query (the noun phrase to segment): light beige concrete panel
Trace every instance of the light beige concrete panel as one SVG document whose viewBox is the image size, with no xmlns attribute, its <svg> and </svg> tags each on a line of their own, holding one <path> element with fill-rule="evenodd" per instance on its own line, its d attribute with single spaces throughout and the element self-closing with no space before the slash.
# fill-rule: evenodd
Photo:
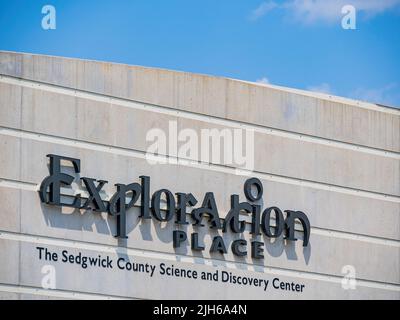
<svg viewBox="0 0 400 320">
<path fill-rule="evenodd" d="M 22 66 L 23 54 L 15 52 L 0 51 L 0 73 L 4 75 L 7 75 L 15 77 L 21 77 L 22 75 Z"/>
<path fill-rule="evenodd" d="M 228 104 L 227 113 L 227 118 L 232 120 L 243 121 L 284 130 L 297 132 L 315 136 L 378 148 L 396 151 L 400 151 L 400 114 L 393 114 L 362 108 L 355 106 L 291 92 L 283 88 L 283 90 L 252 84 L 233 81 L 229 85 L 231 91 L 232 103 Z"/>
<path fill-rule="evenodd" d="M 108 95 L 135 100 L 171 108 L 176 108 L 193 112 L 207 114 L 213 110 L 216 116 L 225 117 L 226 89 L 226 79 L 214 77 L 199 76 L 184 72 L 180 72 L 161 69 L 110 63 L 102 63 L 98 62 L 82 60 L 78 62 L 78 87 L 86 91 L 101 93 Z"/>
<path fill-rule="evenodd" d="M 0 177 L 4 179 L 20 180 L 20 170 L 21 172 L 20 163 L 21 159 L 20 140 L 19 138 L 9 136 L 1 135 L 0 133 Z"/>
<path fill-rule="evenodd" d="M 64 87 L 75 88 L 77 79 L 77 60 L 75 59 L 51 56 L 23 54 L 22 57 L 22 73 L 21 77 L 25 79 L 35 80 L 36 81 L 53 84 Z"/>
<path fill-rule="evenodd" d="M 205 114 L 211 114 L 211 110 L 214 116 L 222 118 L 226 118 L 226 111 L 228 107 L 227 100 L 227 86 L 228 82 L 224 78 L 218 77 L 203 77 L 203 109 Z"/>
<path fill-rule="evenodd" d="M 246 177 L 220 172 L 174 165 L 150 165 L 146 160 L 90 150 L 68 147 L 23 139 L 23 145 L 21 158 L 16 150 L 15 157 L 11 158 L 12 153 L 4 154 L 4 162 L 10 163 L 10 168 L 13 168 L 12 163 L 16 161 L 21 161 L 22 181 L 39 185 L 48 174 L 46 153 L 54 153 L 81 159 L 81 175 L 110 181 L 103 189 L 109 197 L 115 192 L 114 183 L 128 183 L 139 180 L 139 175 L 150 175 L 152 192 L 165 187 L 175 192 L 192 192 L 201 204 L 202 199 L 206 191 L 213 191 L 222 218 L 229 210 L 231 194 L 238 194 L 244 202 L 243 187 Z M 266 180 L 262 180 L 264 187 L 264 206 L 276 205 L 284 209 L 295 209 L 305 211 L 310 219 L 312 226 L 323 228 L 392 239 L 400 239 L 399 203 L 323 190 Z M 20 175 L 7 175 L 8 171 L 3 171 L 6 178 L 18 180 Z M 68 169 L 67 173 L 72 173 L 72 169 Z M 191 177 L 184 180 L 180 177 Z"/>
<path fill-rule="evenodd" d="M 24 91 L 22 101 L 22 114 L 21 129 L 27 131 L 53 135 L 56 136 L 64 136 L 70 138 L 76 138 L 78 121 L 76 97 L 38 90 L 34 90 L 29 88 L 24 88 Z"/>
<path fill-rule="evenodd" d="M 206 129 L 229 130 L 233 137 L 233 128 L 207 123 L 203 121 L 184 119 L 143 110 L 136 110 L 117 105 L 25 88 L 23 96 L 8 107 L 14 110 L 22 99 L 22 123 L 21 128 L 25 130 L 104 144 L 145 151 L 154 143 L 148 139 L 147 134 L 153 129 L 160 129 L 166 134 L 167 142 L 170 134 L 169 121 L 178 121 L 178 133 L 186 129 L 194 129 L 200 139 L 202 130 Z M 254 171 L 269 173 L 382 193 L 400 195 L 400 160 L 392 158 L 376 155 L 298 140 L 255 132 L 254 139 L 254 153 L 248 154 L 250 162 L 254 161 Z M 222 158 L 211 161 L 236 167 L 237 163 Z M 4 119 L 3 125 L 9 127 L 16 127 L 13 120 Z M 174 151 L 166 148 L 167 154 L 174 156 Z M 198 154 L 201 154 L 201 141 L 198 141 Z M 242 130 L 243 142 L 246 133 Z M 223 144 L 221 144 L 221 156 L 223 153 Z M 178 147 L 182 146 L 184 142 L 179 142 Z M 18 87 L 12 86 L 13 92 Z"/>
<path fill-rule="evenodd" d="M 103 258 L 107 255 L 103 253 L 94 251 L 46 245 L 45 247 L 52 252 L 56 252 L 60 259 L 56 262 L 42 261 L 38 259 L 37 244 L 21 243 L 21 284 L 31 286 L 39 286 L 43 275 L 40 271 L 43 265 L 50 264 L 54 266 L 56 271 L 56 283 L 58 289 L 107 294 L 141 298 L 162 299 L 168 298 L 175 299 L 275 299 L 281 298 L 292 299 L 378 299 L 399 299 L 399 291 L 367 287 L 360 285 L 354 290 L 344 290 L 338 282 L 334 283 L 296 277 L 285 276 L 262 272 L 262 269 L 244 270 L 237 265 L 230 269 L 223 265 L 217 266 L 203 265 L 199 262 L 189 263 L 144 256 L 128 255 L 121 252 L 107 254 L 112 261 L 112 269 L 93 267 L 83 269 L 81 265 L 62 262 L 62 250 L 67 250 L 66 255 L 76 255 L 80 253 L 85 256 L 96 257 L 100 254 Z M 176 268 L 195 269 L 200 277 L 202 271 L 213 273 L 219 271 L 219 281 L 212 281 L 160 275 L 160 266 L 161 262 L 168 266 L 174 265 Z M 259 287 L 222 282 L 221 275 L 223 271 L 230 272 L 234 275 L 252 277 L 263 280 L 269 281 L 265 291 L 263 287 Z M 134 263 L 150 264 L 155 267 L 153 275 L 120 269 L 116 266 L 119 258 Z M 302 293 L 276 289 L 272 285 L 275 278 L 285 282 L 293 282 L 300 285 L 304 285 Z M 169 290 L 172 286 L 176 290 Z M 193 287 L 197 288 L 193 292 Z M 279 283 L 276 279 L 275 284 Z"/>
<path fill-rule="evenodd" d="M 0 291 L 0 300 L 18 300 L 20 299 L 20 295 L 16 293 L 10 292 L 6 292 Z"/>
<path fill-rule="evenodd" d="M 251 123 L 358 144 L 400 152 L 400 115 L 387 112 L 358 107 L 355 103 L 349 104 L 324 98 L 320 95 L 310 96 L 296 92 L 290 89 L 265 86 L 233 80 L 152 68 L 118 65 L 109 63 L 24 54 L 0 52 L 0 74 L 19 76 L 21 67 L 23 78 L 36 80 L 74 88 L 76 82 L 78 89 L 118 96 L 124 98 L 163 105 L 169 107 L 241 121 L 250 121 Z"/>
<path fill-rule="evenodd" d="M 351 233 L 400 240 L 400 221 L 399 217 L 400 207 L 399 203 L 388 202 L 380 200 L 358 197 L 350 195 L 300 187 L 264 182 L 264 189 L 267 205 L 276 204 L 283 208 L 299 208 L 307 213 L 313 226 L 330 230 L 337 230 Z"/>
<path fill-rule="evenodd" d="M 178 226 L 173 223 L 160 223 L 154 220 L 148 221 L 143 221 L 139 217 L 139 208 L 134 208 L 128 212 L 127 225 L 128 238 L 127 242 L 119 240 L 113 237 L 116 233 L 116 222 L 115 218 L 102 214 L 55 207 L 40 203 L 37 192 L 23 191 L 22 196 L 21 210 L 22 218 L 21 232 L 28 234 L 108 245 L 121 245 L 140 250 L 155 251 L 216 259 L 302 271 L 340 276 L 342 267 L 349 264 L 356 268 L 358 277 L 362 279 L 393 283 L 400 283 L 400 271 L 397 266 L 400 262 L 400 250 L 398 245 L 388 244 L 353 238 L 343 238 L 329 232 L 322 233 L 312 231 L 310 238 L 310 245 L 304 249 L 301 240 L 285 243 L 281 237 L 275 241 L 261 235 L 257 240 L 265 243 L 264 251 L 265 259 L 252 259 L 250 255 L 250 240 L 255 240 L 250 237 L 249 229 L 240 236 L 248 241 L 248 257 L 240 258 L 233 255 L 230 246 L 231 242 L 240 237 L 229 232 L 224 234 L 220 231 L 213 230 L 208 227 Z M 185 242 L 182 247 L 174 250 L 172 243 L 172 234 L 175 229 L 186 230 L 189 240 L 191 232 L 198 232 L 201 243 L 205 245 L 206 249 L 200 253 L 190 249 L 190 242 Z M 226 255 L 209 253 L 212 238 L 217 235 L 223 235 L 228 251 Z M 302 240 L 303 235 L 300 231 L 296 236 Z"/>
<path fill-rule="evenodd" d="M 0 187 L 0 231 L 5 230 L 15 232 L 20 232 L 20 214 L 21 194 L 21 190 L 19 189 L 3 187 Z"/>
<path fill-rule="evenodd" d="M 0 74 L 20 78 L 42 82 L 71 88 L 76 88 L 77 70 L 77 59 L 61 57 L 12 52 L 4 51 L 0 51 Z"/>
<path fill-rule="evenodd" d="M 351 150 L 277 136 L 254 132 L 254 153 L 248 154 L 248 163 L 254 163 L 254 171 L 313 181 L 388 194 L 400 195 L 400 160 L 392 158 Z M 230 135 L 234 136 L 233 128 L 212 124 L 201 121 L 185 119 L 179 119 L 178 132 L 189 128 L 195 131 L 199 138 L 203 129 L 217 129 L 220 133 L 226 129 L 230 130 Z M 233 163 L 223 157 L 224 151 L 224 143 L 220 138 L 220 160 L 209 159 L 214 163 L 241 168 L 240 164 L 233 159 Z M 243 154 L 246 150 L 245 140 L 246 132 L 242 130 L 242 141 L 234 141 L 234 148 L 237 148 L 238 143 L 243 142 Z M 199 155 L 201 150 L 199 140 Z M 178 147 L 184 144 L 180 142 Z"/>
<path fill-rule="evenodd" d="M 20 128 L 21 124 L 21 113 L 22 91 L 24 90 L 22 87 L 8 84 L 0 83 L 0 126 L 7 126 L 13 128 Z"/>
<path fill-rule="evenodd" d="M 0 125 L 9 128 L 14 128 L 37 133 L 63 137 L 85 141 L 124 147 L 139 150 L 146 150 L 150 143 L 146 141 L 146 133 L 153 128 L 158 128 L 168 133 L 168 121 L 177 121 L 177 117 L 158 114 L 142 110 L 136 110 L 112 104 L 50 92 L 28 88 L 24 88 L 24 93 L 12 102 L 3 106 L 8 109 L 4 113 L 8 115 L 14 114 L 13 110 L 18 108 L 22 101 L 22 123 L 17 125 L 14 120 L 15 116 L 0 118 Z M 4 87 L 6 101 L 11 99 L 12 94 L 22 87 L 10 85 L 0 84 L 0 88 Z"/>
<path fill-rule="evenodd" d="M 0 239 L 0 284 L 12 284 L 14 285 L 19 283 L 20 259 L 20 244 L 18 241 L 14 241 L 10 240 Z"/>
<path fill-rule="evenodd" d="M 76 83 L 77 87 L 81 90 L 94 92 L 99 93 L 107 94 L 105 86 L 105 75 L 108 69 L 112 67 L 110 63 L 101 63 L 94 61 L 87 61 L 83 60 L 81 61 L 77 61 L 77 70 L 76 77 L 77 81 Z"/>
<path fill-rule="evenodd" d="M 127 92 L 123 92 L 121 97 L 149 103 L 152 104 L 157 104 L 174 108 L 175 102 L 176 83 L 182 78 L 183 74 L 171 71 L 135 66 L 126 67 L 125 73 L 128 72 L 128 82 L 130 86 Z"/>
<path fill-rule="evenodd" d="M 368 110 L 354 106 L 350 106 L 344 103 L 336 103 L 315 98 L 319 109 L 323 111 L 318 113 L 319 119 L 316 129 L 321 132 L 321 136 L 327 136 L 337 140 L 342 140 L 387 150 L 400 151 L 400 113 L 393 114 Z"/>
<path fill-rule="evenodd" d="M 364 109 L 358 107 L 301 95 L 285 91 L 242 82 L 233 80 L 152 68 L 136 67 L 104 63 L 85 61 L 84 66 L 90 65 L 89 70 L 82 75 L 85 80 L 85 90 L 97 92 L 103 92 L 107 94 L 184 110 L 258 124 L 340 140 L 396 150 L 400 150 L 399 144 L 400 136 L 400 116 Z M 279 103 L 273 104 L 270 112 L 266 113 L 266 106 L 270 102 L 265 96 L 269 97 L 269 93 L 280 96 Z M 128 84 L 133 83 L 133 89 L 122 90 L 125 78 Z M 277 120 L 271 121 L 271 114 L 277 114 Z M 370 135 L 373 141 L 369 143 Z M 114 87 L 109 83 L 115 83 Z M 117 94 L 123 91 L 122 95 Z"/>
<path fill-rule="evenodd" d="M 84 99 L 77 99 L 77 109 L 78 119 L 77 124 L 78 128 L 77 137 L 79 140 L 128 148 L 134 150 L 146 151 L 152 142 L 147 142 L 146 137 L 149 130 L 156 128 L 168 133 L 168 121 L 176 121 L 176 117 L 165 115 L 155 115 L 149 112 L 140 110 L 134 110 L 110 104 L 96 102 Z"/>
<path fill-rule="evenodd" d="M 276 204 L 285 208 L 298 208 L 309 214 L 312 221 L 319 221 L 318 226 L 358 233 L 364 227 L 368 227 L 367 232 L 360 233 L 377 235 L 388 234 L 399 240 L 399 204 L 326 191 L 269 181 L 263 181 L 265 190 L 264 199 L 266 205 Z M 238 193 L 243 197 L 242 187 L 246 177 L 231 175 L 219 172 L 177 166 L 164 164 L 160 165 L 151 165 L 143 159 L 124 157 L 81 149 L 78 152 L 69 148 L 56 146 L 59 154 L 74 156 L 80 158 L 82 162 L 82 175 L 87 176 L 107 179 L 110 183 L 105 190 L 112 193 L 114 189 L 113 184 L 119 182 L 128 183 L 132 181 L 138 181 L 139 176 L 145 174 L 151 176 L 153 191 L 165 187 L 178 191 L 190 190 L 198 199 L 202 198 L 205 192 L 211 190 L 215 193 L 217 202 L 221 211 L 226 213 L 229 209 L 229 198 L 231 194 Z M 45 154 L 55 152 L 54 146 L 36 142 L 30 143 L 26 142 L 23 154 L 25 173 L 23 181 L 38 183 L 48 174 Z M 178 177 L 192 177 L 189 179 L 178 179 Z M 35 150 L 44 150 L 36 153 Z M 377 224 L 383 227 L 378 229 Z M 365 218 L 368 213 L 369 220 Z M 344 230 L 337 226 L 343 226 Z M 40 162 L 44 165 L 39 167 Z"/>
<path fill-rule="evenodd" d="M 175 92 L 177 92 L 177 97 L 176 104 L 171 106 L 178 109 L 200 114 L 206 114 L 222 118 L 226 118 L 226 111 L 228 106 L 227 95 L 227 80 L 223 78 L 215 77 L 199 76 L 188 73 L 175 73 L 178 80 L 177 85 L 175 87 Z M 163 69 L 162 72 L 166 72 Z"/>
<path fill-rule="evenodd" d="M 28 294 L 22 293 L 24 294 L 20 294 L 20 300 L 72 300 L 72 298 L 64 298 L 64 297 L 40 294 Z"/>
<path fill-rule="evenodd" d="M 155 69 L 61 58 L 0 52 L 0 74 L 7 75 L 141 101 L 203 114 L 256 124 L 395 151 L 400 151 L 400 117 L 395 111 L 387 112 L 369 105 L 369 109 L 341 102 L 298 94 L 291 91 L 226 79 Z M 111 236 L 115 233 L 115 219 L 89 213 L 73 213 L 40 204 L 37 192 L 19 189 L 18 179 L 27 190 L 48 175 L 46 153 L 57 153 L 82 159 L 82 175 L 111 181 L 104 190 L 110 196 L 114 190 L 113 184 L 137 181 L 142 173 L 152 177 L 152 192 L 165 187 L 174 192 L 183 191 L 192 192 L 201 203 L 205 191 L 214 191 L 221 217 L 229 210 L 229 195 L 237 192 L 244 201 L 242 190 L 245 177 L 211 170 L 172 165 L 151 165 L 143 159 L 123 156 L 115 150 L 111 154 L 103 147 L 74 148 L 48 142 L 38 142 L 0 134 L 0 205 L 4 207 L 0 229 L 13 232 L 19 231 L 20 211 L 22 222 L 21 231 L 28 234 L 110 245 L 118 244 L 142 250 L 158 251 L 173 255 L 172 238 L 173 223 L 161 225 L 154 221 L 141 223 L 137 218 L 138 208 L 132 209 L 128 216 L 129 238 L 125 245 Z M 383 282 L 400 284 L 400 250 L 397 242 L 381 238 L 400 240 L 400 203 L 365 197 L 280 182 L 264 180 L 264 206 L 276 205 L 283 209 L 296 209 L 306 212 L 313 226 L 310 246 L 303 249 L 300 241 L 284 246 L 281 240 L 271 243 L 266 238 L 266 260 L 253 262 L 250 258 L 238 259 L 229 252 L 222 262 L 224 268 L 234 261 L 237 267 L 244 261 L 258 268 L 265 264 L 273 268 L 303 271 L 314 276 L 306 279 L 313 296 L 320 291 L 327 298 L 399 298 L 398 290 L 387 289 Z M 71 97 L 45 93 L 2 83 L 0 87 L 0 125 L 15 128 L 131 148 L 145 148 L 143 134 L 150 126 L 166 128 L 167 118 L 149 117 L 145 111 L 135 111 L 105 103 L 101 104 Z M 256 150 L 278 150 L 270 154 L 259 152 L 255 167 L 263 171 L 346 186 L 399 195 L 400 166 L 398 160 L 306 143 L 298 144 L 293 140 L 256 134 Z M 40 286 L 39 275 L 28 273 L 29 249 L 24 249 L 21 274 L 15 265 L 19 260 L 19 247 L 3 237 L 0 241 L 0 255 L 9 259 L 0 269 L 0 283 L 17 283 L 20 278 L 25 285 Z M 84 275 L 73 278 L 67 276 L 61 286 L 68 291 L 86 283 L 90 291 L 101 293 L 106 289 L 129 296 L 146 297 L 143 283 L 134 291 L 129 287 L 114 287 L 108 283 L 137 281 L 136 276 L 119 275 L 105 280 L 105 288 Z M 377 281 L 368 286 L 344 292 L 339 285 L 315 280 L 317 274 L 330 274 L 340 277 L 342 265 L 354 265 L 358 278 Z M 223 284 L 215 289 L 226 298 L 243 298 Z M 197 265 L 203 260 L 187 246 L 176 250 L 181 256 L 195 256 Z M 207 124 L 179 119 L 179 126 L 201 128 Z M 158 281 L 152 289 L 162 296 L 166 293 L 160 283 L 169 287 L 173 282 Z M 200 231 L 209 249 L 211 239 L 208 228 Z M 220 257 L 210 256 L 206 248 L 203 256 L 221 264 Z M 206 285 L 199 288 L 199 299 L 210 289 Z M 184 292 L 196 284 L 178 283 Z M 250 298 L 255 296 L 252 291 L 240 292 Z M 230 233 L 224 236 L 229 244 L 234 238 Z M 288 294 L 284 297 L 304 298 Z"/>
<path fill-rule="evenodd" d="M 77 119 L 76 123 L 77 129 L 77 137 L 79 140 L 90 141 L 110 145 L 117 143 L 117 136 L 113 124 L 114 111 L 110 104 L 94 102 L 89 100 L 77 99 Z M 129 132 L 125 132 L 126 136 Z"/>
</svg>

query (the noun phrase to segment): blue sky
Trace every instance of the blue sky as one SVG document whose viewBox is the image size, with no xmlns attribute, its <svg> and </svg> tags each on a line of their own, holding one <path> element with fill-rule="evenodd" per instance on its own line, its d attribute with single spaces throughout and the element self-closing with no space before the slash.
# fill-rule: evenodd
<svg viewBox="0 0 400 320">
<path fill-rule="evenodd" d="M 250 81 L 260 81 L 289 87 L 326 92 L 343 96 L 400 107 L 400 0 L 300 0 L 278 1 L 238 0 L 143 0 L 139 1 L 51 0 L 44 1 L 26 0 L 7 1 L 0 0 L 0 49 L 118 62 L 229 77 Z M 341 9 L 344 4 L 352 4 L 356 10 L 356 30 L 343 30 L 341 23 L 343 16 Z M 46 30 L 42 28 L 42 7 L 49 4 L 56 8 L 56 30 Z"/>
</svg>

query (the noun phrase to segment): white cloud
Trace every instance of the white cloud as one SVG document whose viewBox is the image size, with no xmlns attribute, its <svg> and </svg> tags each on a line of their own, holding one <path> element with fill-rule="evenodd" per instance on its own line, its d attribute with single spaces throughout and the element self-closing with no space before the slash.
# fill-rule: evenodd
<svg viewBox="0 0 400 320">
<path fill-rule="evenodd" d="M 264 2 L 255 10 L 251 13 L 257 19 L 263 16 L 272 10 L 278 8 L 285 11 L 285 12 L 291 20 L 301 21 L 306 24 L 310 24 L 320 21 L 332 23 L 338 21 L 343 17 L 341 10 L 344 5 L 351 5 L 355 7 L 357 13 L 362 13 L 364 17 L 369 18 L 381 13 L 395 8 L 400 5 L 400 0 L 290 0 L 278 5 L 270 1 Z"/>
<path fill-rule="evenodd" d="M 278 7 L 278 6 L 275 2 L 271 1 L 266 1 L 264 2 L 263 2 L 255 9 L 251 12 L 250 19 L 252 20 L 256 20 L 260 18 L 269 12 Z"/>
<path fill-rule="evenodd" d="M 327 83 L 323 83 L 315 86 L 310 86 L 306 88 L 307 90 L 315 92 L 323 93 L 327 94 L 331 94 L 333 93 L 331 88 L 329 84 Z"/>
<path fill-rule="evenodd" d="M 367 17 L 372 17 L 378 14 L 395 7 L 400 4 L 400 0 L 322 0 L 293 0 L 287 2 L 283 5 L 295 19 L 307 23 L 311 23 L 319 21 L 332 22 L 338 21 L 344 16 L 341 12 L 342 7 L 349 4 L 355 7 L 357 13 L 362 12 Z"/>
<path fill-rule="evenodd" d="M 400 107 L 400 100 L 399 85 L 396 83 L 392 83 L 380 88 L 375 88 L 369 89 L 360 87 L 355 90 L 349 94 L 349 97 L 359 100 L 374 103 L 382 104 L 384 105 Z"/>
<path fill-rule="evenodd" d="M 268 84 L 270 83 L 268 78 L 267 77 L 263 77 L 255 81 L 258 83 L 263 84 Z"/>
</svg>

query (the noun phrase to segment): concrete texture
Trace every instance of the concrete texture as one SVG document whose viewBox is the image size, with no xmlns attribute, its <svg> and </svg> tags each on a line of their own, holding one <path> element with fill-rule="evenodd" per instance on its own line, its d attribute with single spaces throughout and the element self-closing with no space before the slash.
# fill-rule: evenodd
<svg viewBox="0 0 400 320">
<path fill-rule="evenodd" d="M 158 128 L 168 133 L 168 121 L 177 121 L 180 131 L 189 128 L 193 130 L 200 136 L 203 129 L 216 129 L 221 130 L 226 127 L 201 121 L 157 114 L 151 111 L 137 110 L 123 106 L 74 97 L 36 89 L 25 88 L 19 100 L 13 98 L 19 86 L 0 83 L 0 90 L 4 91 L 5 102 L 8 108 L 14 111 L 1 118 L 1 126 L 39 133 L 131 149 L 146 152 L 150 143 L 146 139 L 147 132 L 153 128 Z M 256 151 L 254 162 L 254 171 L 293 177 L 308 180 L 395 195 L 399 195 L 400 166 L 398 158 L 390 157 L 362 152 L 352 149 L 335 148 L 318 143 L 298 140 L 255 132 L 254 137 L 254 147 Z M 14 114 L 20 115 L 21 123 L 17 123 Z M 229 164 L 222 158 L 217 164 Z M 167 148 L 167 155 L 172 155 Z"/>
<path fill-rule="evenodd" d="M 79 298 L 146 298 L 306 299 L 310 298 L 345 299 L 400 299 L 400 111 L 367 103 L 291 89 L 173 71 L 117 64 L 7 52 L 0 52 L 0 212 L 0 261 L 5 261 L 0 267 L 0 299 L 74 298 L 73 293 Z M 172 247 L 172 232 L 178 226 L 154 221 L 143 222 L 138 217 L 138 207 L 128 211 L 129 240 L 122 242 L 115 238 L 115 219 L 104 214 L 73 211 L 41 204 L 37 192 L 38 185 L 48 173 L 46 153 L 54 153 L 81 159 L 81 176 L 109 180 L 102 196 L 110 197 L 114 191 L 114 184 L 136 182 L 141 174 L 151 176 L 151 192 L 165 187 L 173 192 L 192 192 L 200 202 L 206 191 L 214 192 L 221 219 L 229 212 L 229 195 L 238 193 L 244 201 L 243 186 L 246 176 L 235 174 L 235 167 L 223 161 L 208 165 L 172 164 L 152 165 L 144 157 L 149 145 L 145 134 L 154 127 L 168 132 L 169 121 L 176 121 L 180 130 L 189 128 L 198 133 L 203 129 L 254 128 L 255 162 L 253 176 L 260 178 L 264 186 L 263 205 L 305 211 L 309 217 L 312 228 L 309 247 L 303 249 L 301 241 L 285 244 L 281 238 L 274 242 L 265 237 L 265 259 L 238 258 L 229 250 L 225 256 L 208 253 L 213 232 L 206 228 L 184 227 L 187 232 L 198 231 L 207 249 L 201 253 L 192 251 L 188 244 L 176 250 Z M 58 262 L 54 264 L 57 271 L 57 290 L 35 292 L 33 288 L 41 289 L 42 267 L 46 262 L 37 259 L 37 245 L 56 251 L 82 252 L 88 255 L 108 254 L 114 258 L 125 254 L 135 261 L 147 261 L 158 265 L 162 262 L 200 271 L 224 270 L 244 275 L 304 283 L 307 291 L 302 293 L 246 287 L 223 283 L 210 283 L 159 276 L 148 278 L 138 273 L 98 269 L 94 272 Z M 356 290 L 343 290 L 342 285 L 342 266 L 354 266 L 358 282 Z M 236 237 L 228 232 L 224 237 L 228 245 Z M 301 226 L 297 226 L 297 237 L 302 238 Z M 81 190 L 75 182 L 72 189 Z M 250 235 L 246 232 L 243 237 L 248 240 Z M 198 290 L 190 290 L 195 284 Z"/>
<path fill-rule="evenodd" d="M 307 93 L 299 94 L 297 90 L 247 83 L 233 80 L 159 69 L 116 64 L 10 52 L 2 52 L 0 74 L 33 80 L 70 88 L 93 92 L 205 114 L 258 124 L 293 131 L 384 149 L 396 151 L 400 151 L 400 139 L 398 111 L 376 106 L 371 104 L 333 97 Z"/>
<path fill-rule="evenodd" d="M 18 180 L 21 173 L 22 180 L 37 186 L 44 177 L 48 175 L 47 160 L 43 155 L 50 153 L 64 154 L 82 159 L 82 171 L 86 176 L 103 178 L 110 182 L 104 189 L 109 197 L 115 190 L 114 183 L 128 183 L 134 181 L 139 181 L 138 177 L 145 171 L 151 178 L 151 191 L 153 192 L 161 188 L 168 188 L 176 192 L 180 190 L 190 190 L 198 199 L 202 199 L 205 192 L 212 189 L 217 202 L 221 218 L 229 211 L 229 194 L 239 193 L 243 199 L 242 187 L 246 177 L 219 172 L 183 166 L 165 164 L 157 166 L 148 164 L 146 160 L 142 159 L 80 148 L 57 145 L 53 143 L 34 141 L 24 139 L 19 143 L 20 138 L 15 137 L 3 136 L 4 141 L 17 149 L 10 152 L 1 154 L 3 165 L 0 170 L 3 177 L 13 180 Z M 298 186 L 269 180 L 261 179 L 264 186 L 264 203 L 269 206 L 274 205 L 284 208 L 296 208 L 305 212 L 309 215 L 312 225 L 316 227 L 384 238 L 400 240 L 399 221 L 400 204 L 392 201 L 387 201 L 335 192 L 302 186 Z M 13 172 L 16 163 L 20 163 L 19 172 Z M 34 215 L 33 204 L 29 204 L 31 208 L 29 215 Z M 179 176 L 191 177 L 191 179 L 178 179 Z M 35 193 L 35 200 L 39 205 L 39 199 Z M 209 175 L 212 180 L 212 188 L 210 186 Z"/>
</svg>

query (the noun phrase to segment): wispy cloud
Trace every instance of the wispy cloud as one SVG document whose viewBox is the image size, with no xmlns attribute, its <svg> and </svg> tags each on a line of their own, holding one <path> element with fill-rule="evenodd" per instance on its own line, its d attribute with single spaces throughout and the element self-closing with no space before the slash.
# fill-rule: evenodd
<svg viewBox="0 0 400 320">
<path fill-rule="evenodd" d="M 266 1 L 264 2 L 263 2 L 255 9 L 251 12 L 250 19 L 252 20 L 256 20 L 267 14 L 269 12 L 276 8 L 278 8 L 278 4 L 272 1 Z"/>
<path fill-rule="evenodd" d="M 390 83 L 383 87 L 379 88 L 361 88 L 363 87 L 358 88 L 349 94 L 349 97 L 359 100 L 368 102 L 381 104 L 391 106 L 400 107 L 400 88 L 399 84 L 395 83 Z"/>
<path fill-rule="evenodd" d="M 270 82 L 268 78 L 267 77 L 263 77 L 255 81 L 258 83 L 263 84 L 269 84 Z"/>
<path fill-rule="evenodd" d="M 322 93 L 329 94 L 333 94 L 333 92 L 330 85 L 327 83 L 323 83 L 321 84 L 307 87 L 306 89 L 310 91 Z"/>
<path fill-rule="evenodd" d="M 257 20 L 271 11 L 275 9 L 284 10 L 287 17 L 293 20 L 301 22 L 305 24 L 311 24 L 317 22 L 326 22 L 330 23 L 338 21 L 344 16 L 341 11 L 342 7 L 349 4 L 355 7 L 357 13 L 362 13 L 364 18 L 371 18 L 379 14 L 400 6 L 400 0 L 289 0 L 279 4 L 279 5 L 272 1 L 266 1 L 261 3 L 257 9 L 253 10 L 252 14 L 253 20 Z"/>
<path fill-rule="evenodd" d="M 400 108 L 400 85 L 394 82 L 386 85 L 382 87 L 375 88 L 371 88 L 359 87 L 352 91 L 345 93 L 339 93 L 338 95 L 346 97 L 353 99 L 367 102 L 371 103 L 380 104 Z M 306 90 L 316 92 L 334 95 L 336 95 L 336 93 L 329 83 L 322 83 L 321 84 L 307 87 Z"/>
</svg>

